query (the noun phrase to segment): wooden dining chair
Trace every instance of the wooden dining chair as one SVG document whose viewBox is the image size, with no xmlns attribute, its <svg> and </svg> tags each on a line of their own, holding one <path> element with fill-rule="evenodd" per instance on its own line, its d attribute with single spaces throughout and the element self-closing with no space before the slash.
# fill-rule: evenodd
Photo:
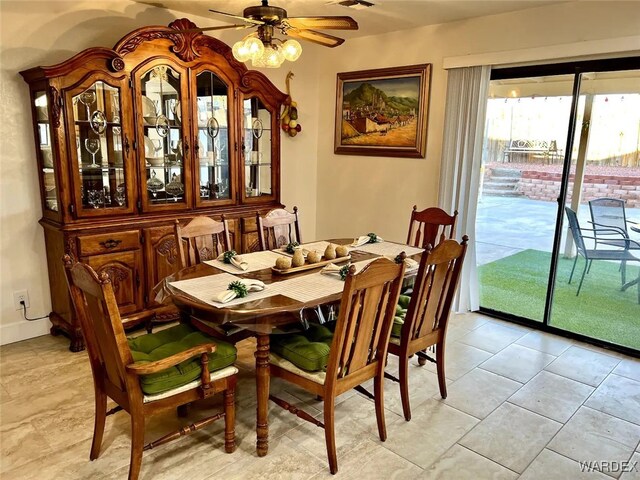
<svg viewBox="0 0 640 480">
<path fill-rule="evenodd" d="M 179 269 L 194 265 L 204 261 L 214 259 L 224 252 L 231 249 L 231 244 L 228 223 L 222 214 L 221 221 L 217 221 L 207 216 L 198 216 L 192 219 L 188 224 L 181 226 L 179 220 L 175 220 L 174 230 L 175 242 L 178 251 Z M 163 307 L 147 318 L 145 326 L 148 333 L 152 333 L 154 325 L 174 322 L 180 317 L 177 310 L 173 305 Z"/>
<path fill-rule="evenodd" d="M 262 216 L 258 213 L 256 218 L 257 224 L 260 250 L 271 250 L 279 248 L 292 242 L 302 243 L 299 226 L 298 215 L 298 209 L 295 205 L 292 213 L 284 209 L 275 209 Z"/>
<path fill-rule="evenodd" d="M 128 412 L 131 418 L 131 451 L 129 480 L 137 479 L 140 471 L 143 452 L 193 432 L 221 418 L 225 420 L 225 452 L 232 453 L 235 449 L 235 416 L 234 395 L 238 370 L 233 365 L 237 355 L 236 347 L 211 338 L 183 324 L 128 340 L 125 335 L 111 281 L 104 271 L 99 277 L 89 265 L 74 263 L 67 254 L 63 259 L 73 306 L 82 329 L 93 374 L 95 398 L 95 420 L 90 459 L 95 460 L 99 456 L 104 432 L 106 417 L 121 410 Z M 191 402 L 209 397 L 220 392 L 224 393 L 224 412 L 205 418 L 144 445 L 144 430 L 146 418 L 163 410 L 176 409 Z M 107 397 L 118 405 L 107 412 Z"/>
<path fill-rule="evenodd" d="M 415 247 L 424 248 L 428 245 L 435 245 L 445 238 L 453 238 L 455 231 L 455 225 L 458 213 L 456 209 L 452 215 L 437 207 L 431 207 L 418 212 L 415 204 L 411 214 L 407 240 L 407 244 Z"/>
<path fill-rule="evenodd" d="M 468 237 L 464 235 L 461 244 L 454 240 L 444 240 L 434 248 L 428 246 L 422 256 L 413 291 L 399 337 L 391 336 L 388 352 L 399 357 L 399 379 L 387 373 L 386 377 L 399 383 L 404 416 L 408 422 L 411 418 L 408 381 L 408 359 L 416 353 L 422 366 L 428 360 L 436 363 L 439 387 L 442 398 L 447 398 L 445 378 L 445 346 L 446 332 L 452 304 L 466 252 Z M 426 354 L 426 348 L 436 346 L 436 359 Z"/>
<path fill-rule="evenodd" d="M 178 247 L 181 268 L 183 268 L 214 259 L 226 251 L 231 250 L 231 244 L 228 223 L 223 214 L 220 222 L 206 216 L 200 216 L 193 218 L 186 226 L 181 226 L 178 220 L 175 221 L 175 231 L 176 243 Z"/>
<path fill-rule="evenodd" d="M 333 475 L 338 471 L 335 437 L 334 410 L 336 397 L 370 379 L 374 378 L 375 406 L 379 435 L 382 442 L 386 440 L 383 394 L 384 369 L 393 318 L 405 270 L 404 261 L 399 264 L 385 258 L 379 258 L 368 265 L 359 273 L 355 275 L 355 267 L 351 266 L 344 285 L 339 316 L 333 334 L 323 325 L 306 334 L 271 335 L 270 376 L 280 377 L 324 399 L 324 422 L 320 422 L 307 413 L 272 395 L 268 397 L 277 404 L 305 420 L 324 428 L 330 470 Z"/>
</svg>

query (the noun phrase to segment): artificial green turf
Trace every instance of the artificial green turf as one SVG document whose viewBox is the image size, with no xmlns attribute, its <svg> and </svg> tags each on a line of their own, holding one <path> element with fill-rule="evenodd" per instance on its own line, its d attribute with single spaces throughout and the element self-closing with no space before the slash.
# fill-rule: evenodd
<svg viewBox="0 0 640 480">
<path fill-rule="evenodd" d="M 632 286 L 624 292 L 620 291 L 621 281 L 618 262 L 594 261 L 590 271 L 586 276 L 579 296 L 575 296 L 585 260 L 581 256 L 578 260 L 572 284 L 567 284 L 573 263 L 573 259 L 560 258 L 558 268 L 552 313 L 550 322 L 553 326 L 640 350 L 640 306 L 638 302 L 638 287 Z M 536 320 L 542 321 L 550 261 L 550 253 L 534 250 L 527 250 L 479 267 L 480 293 L 480 306 Z M 638 266 L 629 264 L 627 268 L 627 281 L 638 277 Z"/>
</svg>

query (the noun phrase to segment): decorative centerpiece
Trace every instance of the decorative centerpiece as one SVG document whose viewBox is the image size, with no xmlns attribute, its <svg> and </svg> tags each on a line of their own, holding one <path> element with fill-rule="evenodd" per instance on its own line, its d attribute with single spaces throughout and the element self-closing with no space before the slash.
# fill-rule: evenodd
<svg viewBox="0 0 640 480">
<path fill-rule="evenodd" d="M 346 246 L 330 244 L 327 246 L 323 255 L 316 251 L 307 251 L 296 242 L 292 242 L 282 249 L 285 252 L 294 254 L 291 258 L 283 256 L 276 259 L 275 266 L 271 268 L 273 272 L 280 274 L 288 274 L 326 266 L 331 263 L 340 263 L 352 259 Z"/>
</svg>

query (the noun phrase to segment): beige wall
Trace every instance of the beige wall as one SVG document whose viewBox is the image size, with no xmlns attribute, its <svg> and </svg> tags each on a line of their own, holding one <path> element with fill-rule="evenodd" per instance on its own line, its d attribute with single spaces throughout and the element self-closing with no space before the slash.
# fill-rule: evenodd
<svg viewBox="0 0 640 480">
<path fill-rule="evenodd" d="M 413 203 L 423 208 L 437 204 L 446 86 L 446 71 L 442 70 L 443 59 L 449 57 L 552 46 L 560 44 L 638 35 L 640 31 L 640 2 L 572 2 L 506 14 L 485 17 L 376 36 L 348 40 L 339 52 L 324 55 L 320 80 L 319 138 L 324 140 L 318 143 L 318 202 L 317 233 L 320 238 L 351 236 L 373 231 L 390 240 L 405 240 L 409 214 Z M 333 132 L 335 109 L 335 85 L 338 72 L 414 64 L 431 63 L 433 67 L 426 159 L 414 159 L 347 156 L 333 154 Z"/>
<path fill-rule="evenodd" d="M 304 239 L 355 235 L 372 230 L 389 239 L 403 240 L 408 213 L 414 202 L 421 207 L 436 204 L 440 159 L 446 74 L 441 68 L 444 57 L 553 45 L 570 42 L 637 35 L 640 22 L 639 3 L 582 2 L 564 4 L 522 12 L 417 29 L 374 37 L 350 40 L 338 49 L 326 49 L 305 43 L 302 58 L 293 65 L 293 96 L 298 102 L 303 133 L 292 140 L 283 136 L 282 201 L 288 206 L 299 205 L 301 212 Z M 0 342 L 5 343 L 46 333 L 48 321 L 25 322 L 13 306 L 12 292 L 28 288 L 31 302 L 30 317 L 49 313 L 50 302 L 42 228 L 36 223 L 41 215 L 26 85 L 18 74 L 21 69 L 59 62 L 87 47 L 100 46 L 110 47 L 124 34 L 142 25 L 163 25 L 185 15 L 123 0 L 74 2 L 58 1 L 3 1 L 0 6 L 0 103 L 2 110 L 0 133 Z M 426 159 L 412 160 L 385 158 L 339 156 L 333 155 L 333 132 L 335 105 L 335 81 L 337 72 L 411 64 L 433 63 L 433 74 Z M 284 89 L 286 67 L 266 73 L 280 89 Z M 236 32 L 219 35 L 227 44 L 235 41 L 242 34 Z M 211 24 L 211 20 L 188 16 L 199 25 Z"/>
<path fill-rule="evenodd" d="M 28 289 L 31 303 L 28 315 L 32 317 L 48 314 L 51 308 L 43 231 L 37 223 L 41 214 L 27 86 L 18 74 L 21 70 L 40 65 L 50 65 L 64 60 L 85 48 L 97 46 L 111 47 L 126 33 L 143 25 L 166 25 L 174 19 L 185 15 L 124 0 L 96 1 L 1 1 L 0 6 L 0 102 L 3 121 L 0 127 L 0 344 L 48 333 L 49 320 L 26 322 L 13 306 L 13 291 Z M 315 238 L 317 122 L 317 62 L 314 47 L 305 47 L 305 55 L 294 65 L 293 96 L 299 103 L 304 133 L 293 139 L 283 137 L 282 148 L 282 201 L 289 206 L 298 205 L 302 213 L 301 220 L 307 238 Z M 279 88 L 285 90 L 284 80 L 287 70 L 283 68 L 276 71 L 265 71 Z M 241 37 L 242 33 L 234 32 L 219 36 L 229 45 Z M 212 25 L 211 19 L 190 17 L 197 25 Z"/>
</svg>

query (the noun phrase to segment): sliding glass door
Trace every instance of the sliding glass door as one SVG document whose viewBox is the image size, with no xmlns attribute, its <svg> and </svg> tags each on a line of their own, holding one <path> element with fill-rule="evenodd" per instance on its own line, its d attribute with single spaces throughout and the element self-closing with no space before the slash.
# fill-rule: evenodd
<svg viewBox="0 0 640 480">
<path fill-rule="evenodd" d="M 476 224 L 478 265 L 481 309 L 493 315 L 539 325 L 545 329 L 589 339 L 621 349 L 640 350 L 640 293 L 636 284 L 640 269 L 640 249 L 624 239 L 640 241 L 640 226 L 629 222 L 640 221 L 640 58 L 493 70 L 490 87 L 483 157 L 483 180 Z M 572 235 L 568 220 L 573 212 L 582 235 L 585 241 Z M 599 238 L 615 230 L 617 242 Z"/>
<path fill-rule="evenodd" d="M 476 225 L 478 270 L 481 290 L 481 306 L 542 322 L 544 317 L 555 229 L 562 163 L 570 117 L 573 75 L 558 75 L 494 80 L 490 81 L 483 165 L 483 181 Z M 513 284 L 521 285 L 517 296 L 513 295 Z"/>
<path fill-rule="evenodd" d="M 633 231 L 640 220 L 640 70 L 626 70 L 613 72 L 586 72 L 581 75 L 579 117 L 576 128 L 570 176 L 565 200 L 564 225 L 550 319 L 550 325 L 600 340 L 640 350 L 640 294 L 637 283 L 639 278 L 640 261 L 621 260 L 640 256 L 640 245 L 624 242 L 626 238 L 640 242 L 640 232 Z M 575 238 L 568 222 L 572 212 L 576 212 L 584 245 L 583 251 L 580 238 Z"/>
</svg>

